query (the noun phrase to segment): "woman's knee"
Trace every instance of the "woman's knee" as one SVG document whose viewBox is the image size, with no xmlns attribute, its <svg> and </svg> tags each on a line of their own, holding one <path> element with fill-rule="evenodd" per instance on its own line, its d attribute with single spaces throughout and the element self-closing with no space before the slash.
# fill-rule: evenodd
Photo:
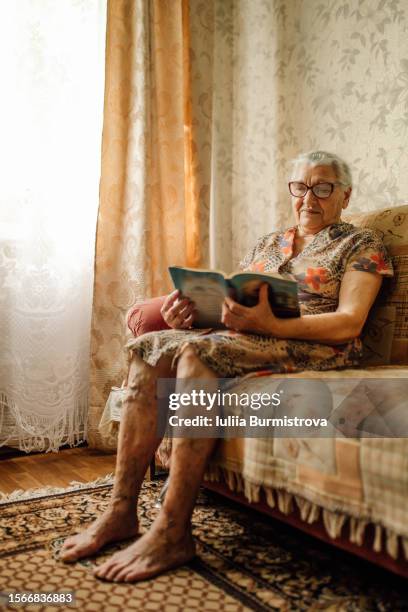
<svg viewBox="0 0 408 612">
<path fill-rule="evenodd" d="M 130 401 L 136 399 L 139 394 L 143 392 L 143 395 L 150 394 L 155 390 L 156 380 L 154 369 L 143 360 L 140 356 L 133 352 L 129 361 L 129 366 L 127 379 L 126 383 L 125 400 Z"/>
<path fill-rule="evenodd" d="M 180 355 L 177 366 L 177 378 L 192 378 L 202 376 L 204 371 L 208 369 L 198 356 L 196 351 L 194 347 L 188 344 L 183 350 Z"/>
<path fill-rule="evenodd" d="M 155 366 L 152 366 L 147 363 L 134 351 L 133 351 L 130 358 L 126 387 L 138 389 L 142 387 L 151 389 L 155 389 L 157 378 L 162 377 L 166 378 L 171 376 L 171 359 L 167 356 L 161 357 Z"/>
</svg>

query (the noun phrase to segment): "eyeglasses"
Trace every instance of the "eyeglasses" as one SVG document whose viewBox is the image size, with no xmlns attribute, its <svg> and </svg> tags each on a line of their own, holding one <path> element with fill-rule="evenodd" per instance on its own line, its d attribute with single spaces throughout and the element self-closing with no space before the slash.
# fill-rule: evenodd
<svg viewBox="0 0 408 612">
<path fill-rule="evenodd" d="M 305 197 L 308 191 L 311 190 L 315 197 L 321 199 L 325 199 L 329 197 L 333 192 L 336 187 L 334 186 L 344 184 L 339 182 L 334 183 L 326 182 L 319 183 L 310 187 L 302 182 L 294 181 L 288 183 L 290 193 L 294 197 Z"/>
</svg>

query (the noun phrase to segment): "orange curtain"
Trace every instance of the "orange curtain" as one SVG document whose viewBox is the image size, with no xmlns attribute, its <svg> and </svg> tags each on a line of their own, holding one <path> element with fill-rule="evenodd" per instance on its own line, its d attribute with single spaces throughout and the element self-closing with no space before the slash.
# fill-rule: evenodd
<svg viewBox="0 0 408 612">
<path fill-rule="evenodd" d="M 200 243 L 199 204 L 197 189 L 197 161 L 196 150 L 194 141 L 192 111 L 191 81 L 190 42 L 189 4 L 188 0 L 183 0 L 182 5 L 183 47 L 183 82 L 184 124 L 184 167 L 185 171 L 184 175 L 185 193 L 185 223 L 188 228 L 186 235 L 186 254 L 187 266 L 192 267 L 199 266 L 202 258 L 201 255 L 202 248 Z"/>
<path fill-rule="evenodd" d="M 211 138 L 211 55 L 207 52 L 212 34 L 212 3 L 184 0 L 110 0 L 108 4 L 107 25 L 105 94 L 99 217 L 97 229 L 91 359 L 91 380 L 88 440 L 92 446 L 104 446 L 96 429 L 110 388 L 121 383 L 126 371 L 126 356 L 123 350 L 127 337 L 125 319 L 127 310 L 141 298 L 167 293 L 171 289 L 167 269 L 169 265 L 203 266 L 208 264 L 208 232 Z"/>
</svg>

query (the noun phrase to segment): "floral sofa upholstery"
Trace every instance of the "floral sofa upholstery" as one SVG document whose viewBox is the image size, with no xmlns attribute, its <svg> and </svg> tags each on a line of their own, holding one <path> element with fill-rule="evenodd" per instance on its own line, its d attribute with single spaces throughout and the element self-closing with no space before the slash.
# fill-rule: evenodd
<svg viewBox="0 0 408 612">
<path fill-rule="evenodd" d="M 299 527 L 378 562 L 408 577 L 408 439 L 392 437 L 359 437 L 335 437 L 331 439 L 247 438 L 222 440 L 206 474 L 208 486 L 246 503 L 252 504 Z M 396 276 L 385 282 L 364 329 L 364 364 L 359 368 L 324 372 L 324 379 L 340 383 L 348 379 L 385 378 L 396 381 L 408 378 L 408 205 L 401 205 L 368 214 L 358 214 L 345 218 L 357 226 L 374 228 L 380 231 L 393 261 Z M 167 327 L 159 314 L 162 297 L 137 305 L 128 313 L 128 324 L 134 335 Z M 260 390 L 269 378 L 322 378 L 322 372 L 307 371 L 296 374 L 259 376 Z M 160 461 L 166 464 L 171 447 L 165 440 L 159 452 Z M 361 405 L 356 411 L 355 424 L 368 413 Z M 408 398 L 399 398 L 399 402 L 408 408 Z M 380 398 L 370 400 L 375 405 Z"/>
</svg>

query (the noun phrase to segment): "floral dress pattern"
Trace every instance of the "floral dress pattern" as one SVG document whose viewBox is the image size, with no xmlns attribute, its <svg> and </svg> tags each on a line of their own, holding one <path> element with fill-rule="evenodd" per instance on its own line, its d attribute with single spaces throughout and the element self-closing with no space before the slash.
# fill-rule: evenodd
<svg viewBox="0 0 408 612">
<path fill-rule="evenodd" d="M 293 256 L 297 227 L 292 227 L 283 232 L 274 232 L 263 236 L 240 263 L 241 269 L 252 271 L 277 273 L 298 282 L 298 294 L 302 315 L 332 312 L 337 309 L 340 286 L 344 273 L 351 270 L 363 271 L 389 276 L 393 274 L 391 260 L 378 233 L 371 229 L 361 229 L 347 223 L 339 222 L 328 226 L 315 235 L 314 239 L 297 255 Z M 324 370 L 358 365 L 362 349 L 361 340 L 357 338 L 344 344 L 330 345 L 312 341 L 289 339 L 279 339 L 262 335 L 225 330 L 165 330 L 145 334 L 130 341 L 126 347 L 131 351 L 136 351 L 149 365 L 155 365 L 162 355 L 173 355 L 173 364 L 187 345 L 193 346 L 200 359 L 220 376 L 225 378 L 239 376 L 260 370 L 279 373 L 300 371 L 305 369 Z"/>
</svg>

